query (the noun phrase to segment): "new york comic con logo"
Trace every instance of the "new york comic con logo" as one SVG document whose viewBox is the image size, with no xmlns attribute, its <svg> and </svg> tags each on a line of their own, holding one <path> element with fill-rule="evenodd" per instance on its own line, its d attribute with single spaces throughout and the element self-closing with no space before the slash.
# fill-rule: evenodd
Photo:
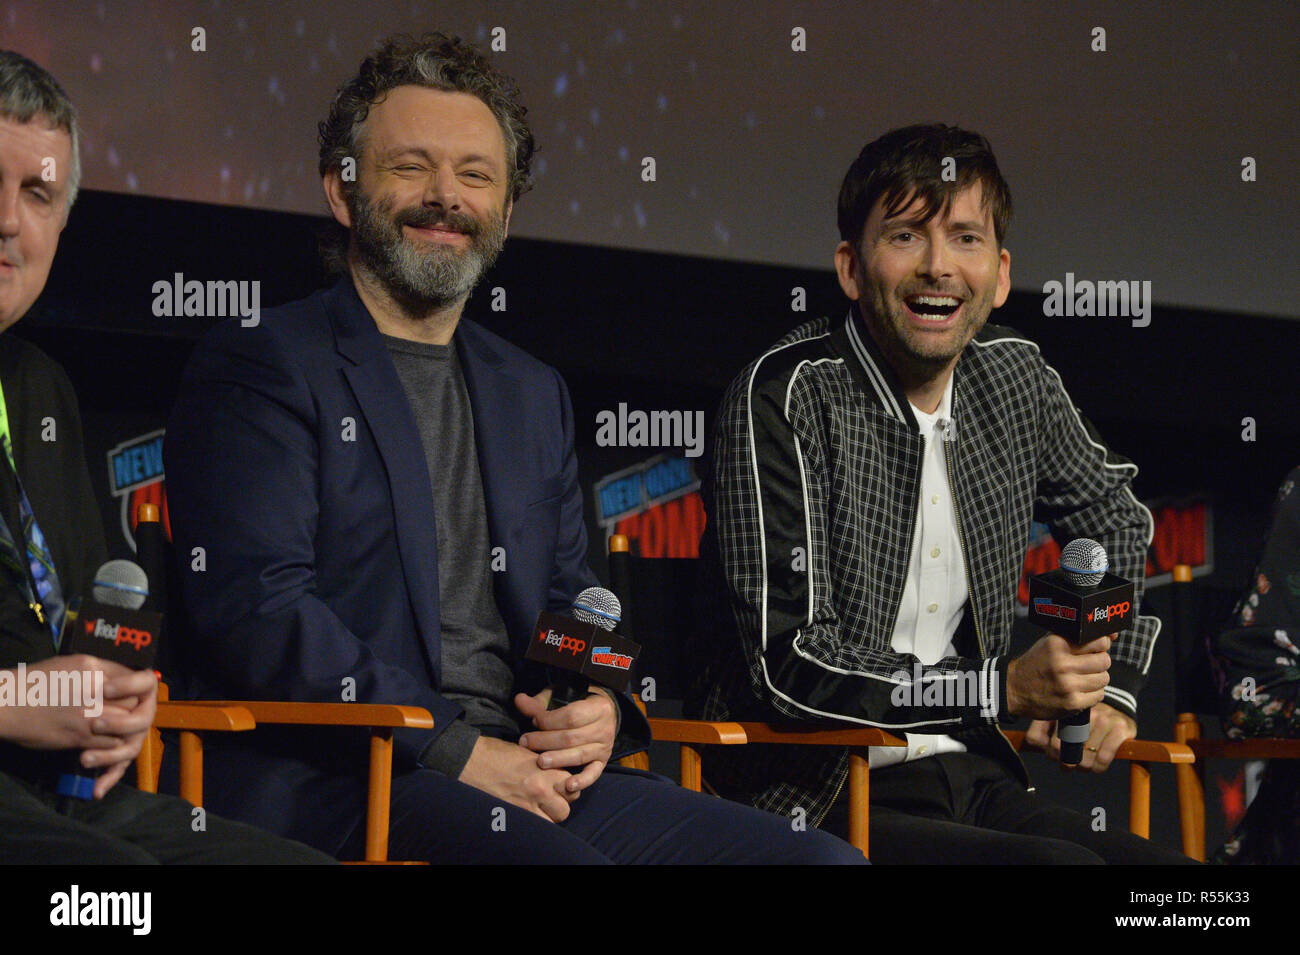
<svg viewBox="0 0 1300 955">
<path fill-rule="evenodd" d="M 1089 622 L 1100 621 L 1107 621 L 1115 619 L 1121 619 L 1129 614 L 1131 604 L 1127 600 L 1120 603 L 1097 608 L 1088 615 Z"/>
<path fill-rule="evenodd" d="M 586 641 L 557 632 L 552 629 L 539 631 L 539 643 L 554 647 L 560 652 L 570 651 L 575 656 L 581 654 L 586 648 Z"/>
<path fill-rule="evenodd" d="M 165 478 L 162 453 L 164 431 L 160 429 L 125 439 L 107 452 L 109 487 L 112 496 L 121 499 L 121 527 L 125 541 L 134 548 L 134 520 L 142 503 L 151 503 L 158 506 L 164 528 L 169 528 L 169 517 L 165 495 Z"/>
<path fill-rule="evenodd" d="M 632 661 L 631 656 L 613 652 L 610 646 L 598 646 L 593 648 L 591 655 L 591 663 L 626 670 L 630 668 Z"/>
<path fill-rule="evenodd" d="M 1036 597 L 1033 601 L 1034 612 L 1038 615 L 1068 620 L 1076 620 L 1077 612 L 1074 608 L 1064 605 L 1054 603 L 1050 597 Z"/>
</svg>

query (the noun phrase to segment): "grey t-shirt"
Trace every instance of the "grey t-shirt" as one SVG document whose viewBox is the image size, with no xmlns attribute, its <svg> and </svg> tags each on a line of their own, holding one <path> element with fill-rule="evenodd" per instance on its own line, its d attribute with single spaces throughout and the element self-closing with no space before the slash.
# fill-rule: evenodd
<svg viewBox="0 0 1300 955">
<path fill-rule="evenodd" d="M 421 756 L 420 763 L 456 779 L 463 769 L 482 729 L 493 735 L 515 736 L 518 731 L 511 694 L 513 680 L 508 634 L 494 598 L 489 534 L 470 401 L 454 345 L 439 345 L 410 341 L 385 335 L 384 339 L 416 419 L 428 466 L 436 518 L 441 632 L 442 695 L 462 705 L 466 716 L 447 727 Z"/>
</svg>

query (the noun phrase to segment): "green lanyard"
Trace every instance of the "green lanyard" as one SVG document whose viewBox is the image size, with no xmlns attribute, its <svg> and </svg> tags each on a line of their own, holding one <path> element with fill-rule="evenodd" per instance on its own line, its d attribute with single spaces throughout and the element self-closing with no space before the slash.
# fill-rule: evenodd
<svg viewBox="0 0 1300 955">
<path fill-rule="evenodd" d="M 2 387 L 0 387 L 0 440 L 3 444 L 5 453 L 15 474 L 17 474 L 16 464 L 12 451 L 12 446 L 8 419 L 7 408 Z"/>
<path fill-rule="evenodd" d="M 20 520 L 26 525 L 31 509 L 21 485 L 13 452 L 6 403 L 2 387 L 0 387 L 0 439 L 17 485 L 20 502 Z M 47 619 L 44 609 L 33 588 L 34 579 L 31 575 L 31 567 L 24 565 L 23 555 L 19 550 L 17 541 L 9 541 L 14 553 L 8 555 L 20 576 L 23 595 L 39 622 L 46 626 Z M 42 564 L 51 578 L 57 579 L 53 563 L 32 515 L 33 540 L 24 540 L 24 548 Z"/>
</svg>

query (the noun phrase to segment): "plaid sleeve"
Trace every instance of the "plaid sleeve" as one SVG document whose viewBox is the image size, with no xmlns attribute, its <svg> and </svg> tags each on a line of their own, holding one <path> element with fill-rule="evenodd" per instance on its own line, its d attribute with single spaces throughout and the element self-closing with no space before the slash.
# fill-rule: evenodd
<svg viewBox="0 0 1300 955">
<path fill-rule="evenodd" d="M 1146 679 L 1161 621 L 1154 617 L 1140 615 L 1148 550 L 1155 525 L 1150 511 L 1137 500 L 1130 487 L 1138 467 L 1106 446 L 1092 424 L 1076 409 L 1055 369 L 1043 362 L 1040 381 L 1040 413 L 1035 518 L 1047 524 L 1062 548 L 1073 538 L 1086 537 L 1098 541 L 1106 550 L 1112 572 L 1135 582 L 1134 625 L 1120 632 L 1111 649 L 1110 685 L 1105 689 L 1105 702 L 1136 718 L 1137 695 Z"/>
<path fill-rule="evenodd" d="M 998 713 L 999 675 L 995 661 L 950 657 L 926 667 L 915 656 L 892 651 L 889 633 L 861 633 L 846 625 L 846 619 L 860 620 L 878 585 L 871 566 L 832 567 L 830 523 L 837 535 L 870 532 L 859 526 L 842 526 L 845 513 L 856 514 L 854 489 L 834 486 L 826 456 L 825 418 L 808 368 L 819 360 L 805 347 L 771 352 L 736 379 L 724 398 L 715 434 L 711 514 L 728 597 L 750 669 L 753 690 L 783 714 L 798 719 L 828 718 L 891 729 L 946 732 L 963 726 L 995 723 Z"/>
</svg>

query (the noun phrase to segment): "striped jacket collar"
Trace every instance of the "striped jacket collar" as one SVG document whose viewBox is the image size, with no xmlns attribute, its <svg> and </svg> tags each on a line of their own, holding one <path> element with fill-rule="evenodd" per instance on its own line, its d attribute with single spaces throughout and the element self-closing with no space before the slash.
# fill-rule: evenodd
<svg viewBox="0 0 1300 955">
<path fill-rule="evenodd" d="M 911 412 L 911 405 L 893 368 L 886 359 L 872 336 L 867 332 L 861 319 L 850 308 L 843 323 L 831 333 L 831 340 L 846 360 L 845 364 L 868 396 L 873 396 L 883 413 L 911 431 L 918 431 L 917 420 Z M 962 375 L 974 357 L 969 344 L 953 370 L 949 415 L 955 418 Z M 987 327 L 977 337 L 983 336 Z"/>
</svg>

